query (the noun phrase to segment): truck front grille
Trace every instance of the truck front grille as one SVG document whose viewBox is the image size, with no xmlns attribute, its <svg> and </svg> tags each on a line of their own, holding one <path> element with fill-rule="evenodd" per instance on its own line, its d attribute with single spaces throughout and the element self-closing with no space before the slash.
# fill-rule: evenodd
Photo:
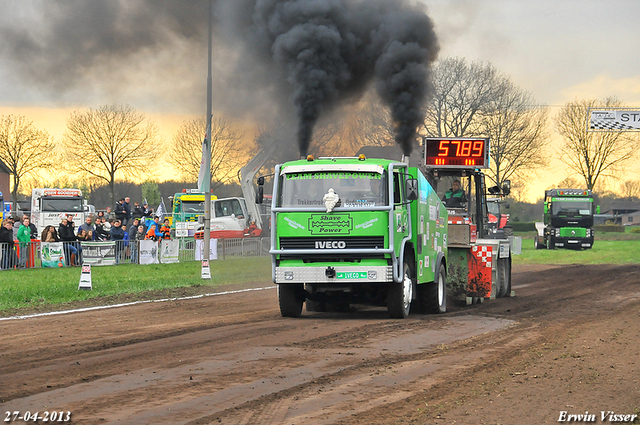
<svg viewBox="0 0 640 425">
<path fill-rule="evenodd" d="M 326 249 L 384 249 L 384 236 L 364 236 L 360 237 L 336 237 L 332 238 L 314 237 L 280 237 L 280 250 L 297 250 L 301 249 L 310 250 L 318 250 L 319 253 Z"/>
</svg>

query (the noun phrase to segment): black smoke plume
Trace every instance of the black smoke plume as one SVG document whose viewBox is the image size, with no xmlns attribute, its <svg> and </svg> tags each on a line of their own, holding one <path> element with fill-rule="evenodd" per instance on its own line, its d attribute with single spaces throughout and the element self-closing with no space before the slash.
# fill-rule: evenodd
<svg viewBox="0 0 640 425">
<path fill-rule="evenodd" d="M 293 90 L 291 97 L 298 117 L 298 143 L 301 156 L 306 155 L 312 136 L 313 128 L 323 110 L 329 109 L 337 103 L 362 94 L 369 82 L 375 79 L 377 91 L 383 100 L 390 108 L 396 128 L 396 140 L 406 155 L 410 154 L 418 125 L 424 117 L 423 106 L 429 91 L 429 69 L 439 49 L 431 21 L 422 8 L 401 0 L 368 0 L 364 1 L 334 0 L 256 0 L 252 8 L 243 8 L 252 12 L 246 40 L 255 49 L 260 50 L 259 57 L 267 57 L 280 66 Z"/>
</svg>

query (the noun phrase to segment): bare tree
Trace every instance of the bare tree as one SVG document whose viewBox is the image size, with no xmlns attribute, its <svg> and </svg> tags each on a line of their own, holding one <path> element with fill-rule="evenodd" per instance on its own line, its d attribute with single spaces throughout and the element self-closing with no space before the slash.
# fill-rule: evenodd
<svg viewBox="0 0 640 425">
<path fill-rule="evenodd" d="M 432 73 L 432 82 L 434 89 L 433 99 L 427 107 L 424 124 L 422 131 L 424 135 L 431 137 L 447 137 L 480 136 L 482 131 L 479 127 L 478 114 L 486 113 L 491 104 L 505 88 L 506 79 L 490 63 L 474 62 L 469 65 L 464 58 L 450 57 L 437 62 Z"/>
<path fill-rule="evenodd" d="M 582 188 L 582 184 L 579 180 L 572 176 L 567 176 L 557 184 L 556 188 L 577 189 L 578 189 Z"/>
<path fill-rule="evenodd" d="M 622 183 L 621 186 L 622 191 L 621 192 L 622 196 L 626 198 L 633 198 L 640 199 L 640 180 L 627 180 Z"/>
<path fill-rule="evenodd" d="M 487 174 L 496 185 L 502 186 L 503 182 L 516 176 L 524 177 L 522 173 L 547 165 L 547 159 L 543 152 L 548 142 L 549 137 L 547 129 L 547 107 L 538 107 L 532 95 L 522 90 L 510 82 L 503 82 L 503 90 L 497 93 L 495 99 L 490 101 L 486 112 L 482 113 L 479 118 L 481 133 L 490 138 L 491 167 Z"/>
<path fill-rule="evenodd" d="M 128 105 L 105 105 L 95 109 L 90 109 L 85 112 L 73 112 L 67 122 L 67 131 L 64 136 L 65 141 L 72 147 L 64 151 L 70 165 L 79 173 L 98 178 L 109 184 L 110 190 L 110 203 L 114 205 L 114 185 L 117 175 L 133 176 L 137 172 L 144 172 L 154 167 L 162 148 L 157 135 L 158 131 L 155 125 L 147 121 L 144 115 Z"/>
<path fill-rule="evenodd" d="M 531 94 L 520 89 L 489 63 L 475 62 L 468 64 L 465 59 L 453 57 L 439 61 L 433 70 L 432 81 L 434 88 L 434 97 L 427 107 L 422 134 L 431 137 L 490 137 L 492 168 L 487 174 L 494 183 L 501 186 L 504 180 L 521 175 L 527 171 L 545 164 L 542 152 L 548 141 L 546 126 L 547 112 L 546 108 L 537 106 Z"/>
<path fill-rule="evenodd" d="M 21 180 L 24 176 L 34 173 L 38 170 L 52 166 L 55 162 L 54 144 L 51 137 L 47 132 L 36 129 L 32 122 L 27 120 L 24 116 L 7 115 L 0 117 L 0 158 L 5 164 L 13 176 L 13 187 L 12 191 L 13 207 L 15 212 L 18 192 Z"/>
<path fill-rule="evenodd" d="M 616 172 L 622 171 L 622 165 L 634 156 L 637 145 L 637 139 L 628 133 L 617 131 L 611 131 L 591 132 L 587 131 L 587 118 L 589 108 L 608 108 L 624 106 L 621 102 L 611 96 L 603 101 L 593 99 L 568 102 L 558 114 L 555 120 L 557 130 L 564 137 L 564 143 L 560 149 L 561 155 L 560 159 L 583 178 L 588 189 L 592 190 L 600 178 L 614 176 Z"/>
<path fill-rule="evenodd" d="M 211 190 L 234 179 L 238 170 L 246 159 L 247 153 L 241 144 L 242 132 L 234 128 L 223 118 L 215 116 L 212 120 L 211 139 L 211 173 L 212 179 Z M 180 174 L 184 178 L 188 180 L 197 181 L 202 157 L 202 144 L 206 131 L 206 120 L 201 118 L 184 121 L 173 139 L 173 143 L 169 149 L 167 160 Z"/>
</svg>

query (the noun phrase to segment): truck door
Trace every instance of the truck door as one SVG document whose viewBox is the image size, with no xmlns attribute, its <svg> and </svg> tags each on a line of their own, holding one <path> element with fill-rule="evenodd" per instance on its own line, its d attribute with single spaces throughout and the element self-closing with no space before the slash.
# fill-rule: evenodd
<svg viewBox="0 0 640 425">
<path fill-rule="evenodd" d="M 395 252 L 399 254 L 403 239 L 409 234 L 408 211 L 408 204 L 406 201 L 406 195 L 404 192 L 406 175 L 399 170 L 394 170 L 393 177 L 393 197 L 394 207 L 393 211 L 394 239 L 394 244 Z"/>
</svg>

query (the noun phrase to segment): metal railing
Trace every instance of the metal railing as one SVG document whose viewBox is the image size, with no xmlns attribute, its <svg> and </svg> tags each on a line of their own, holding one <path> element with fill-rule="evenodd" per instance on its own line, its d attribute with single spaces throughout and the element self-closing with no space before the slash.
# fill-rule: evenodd
<svg viewBox="0 0 640 425">
<path fill-rule="evenodd" d="M 167 252 L 159 242 L 155 242 L 150 245 L 145 241 L 69 242 L 59 242 L 43 243 L 39 241 L 32 241 L 28 243 L 13 242 L 15 244 L 0 243 L 0 270 L 31 268 L 66 267 L 85 264 L 100 265 L 123 264 L 148 264 L 144 261 L 161 262 L 180 262 L 197 261 L 201 259 L 204 241 L 191 238 L 175 238 L 173 248 L 177 248 L 177 256 L 175 250 L 170 253 L 172 261 L 162 261 L 169 258 Z M 211 241 L 216 244 L 212 250 L 214 254 L 213 258 L 222 259 L 240 257 L 246 257 L 269 256 L 270 238 L 243 238 L 241 239 L 215 239 Z M 157 261 L 152 260 L 156 254 Z M 149 251 L 148 246 L 154 247 Z"/>
</svg>

